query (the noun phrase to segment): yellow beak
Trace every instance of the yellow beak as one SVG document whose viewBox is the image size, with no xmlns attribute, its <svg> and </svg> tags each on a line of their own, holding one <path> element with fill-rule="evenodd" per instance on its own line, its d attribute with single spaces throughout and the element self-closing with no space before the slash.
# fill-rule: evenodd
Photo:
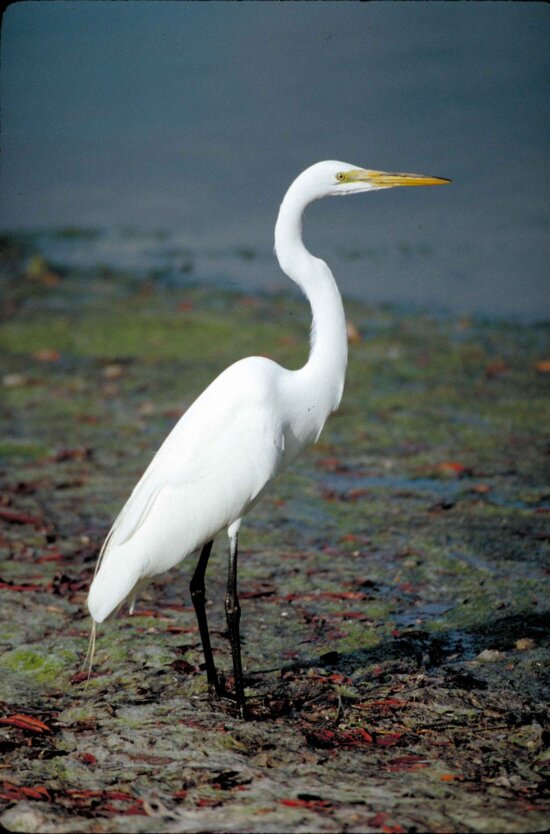
<svg viewBox="0 0 550 834">
<path fill-rule="evenodd" d="M 439 185 L 451 183 L 450 179 L 434 177 L 411 173 L 390 173 L 379 171 L 361 169 L 348 172 L 346 178 L 350 181 L 363 181 L 371 183 L 376 186 L 382 188 L 386 188 L 398 186 L 416 186 Z"/>
</svg>

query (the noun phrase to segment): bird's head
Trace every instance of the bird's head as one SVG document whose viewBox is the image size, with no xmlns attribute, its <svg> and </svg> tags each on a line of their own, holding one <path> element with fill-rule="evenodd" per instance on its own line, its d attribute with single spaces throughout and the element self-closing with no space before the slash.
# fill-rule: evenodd
<svg viewBox="0 0 550 834">
<path fill-rule="evenodd" d="M 437 177 L 408 173 L 390 173 L 357 167 L 348 163 L 330 160 L 317 163 L 304 171 L 296 181 L 309 193 L 312 200 L 327 196 L 340 196 L 401 186 L 418 186 L 447 184 L 451 180 Z"/>
</svg>

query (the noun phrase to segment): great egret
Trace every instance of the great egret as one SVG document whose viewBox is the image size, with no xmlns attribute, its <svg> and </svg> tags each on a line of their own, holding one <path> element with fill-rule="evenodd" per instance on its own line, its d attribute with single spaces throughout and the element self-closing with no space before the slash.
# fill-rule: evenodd
<svg viewBox="0 0 550 834">
<path fill-rule="evenodd" d="M 274 479 L 304 446 L 317 440 L 329 414 L 338 408 L 343 390 L 347 360 L 346 322 L 341 296 L 327 263 L 309 253 L 302 241 L 302 218 L 305 208 L 315 199 L 402 186 L 440 185 L 450 180 L 414 174 L 389 173 L 364 169 L 339 161 L 322 161 L 306 169 L 293 181 L 281 204 L 275 229 L 275 251 L 282 270 L 301 287 L 311 306 L 313 320 L 309 358 L 303 368 L 291 372 L 265 357 L 248 357 L 237 362 L 222 372 L 186 411 L 161 446 L 114 523 L 103 545 L 87 602 L 93 621 L 92 646 L 96 627 L 127 599 L 132 612 L 136 593 L 154 576 L 164 573 L 195 551 L 201 551 L 190 586 L 203 648 L 209 689 L 223 694 L 214 663 L 205 610 L 205 573 L 215 535 L 226 528 L 229 538 L 229 566 L 225 607 L 233 661 L 237 713 L 244 717 L 245 701 L 239 635 L 240 609 L 237 592 L 238 535 L 242 520 Z"/>
</svg>

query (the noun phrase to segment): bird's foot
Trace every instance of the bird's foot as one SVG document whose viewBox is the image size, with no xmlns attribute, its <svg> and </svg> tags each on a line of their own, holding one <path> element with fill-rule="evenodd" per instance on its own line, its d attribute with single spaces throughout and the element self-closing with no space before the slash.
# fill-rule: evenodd
<svg viewBox="0 0 550 834">
<path fill-rule="evenodd" d="M 246 702 L 241 702 L 243 703 L 236 702 L 235 706 L 236 710 L 236 716 L 242 720 L 249 720 L 250 717 Z"/>
<path fill-rule="evenodd" d="M 213 699 L 219 700 L 221 698 L 226 696 L 225 687 L 224 689 L 223 675 L 220 680 L 217 678 L 208 680 L 208 689 L 209 697 Z"/>
<path fill-rule="evenodd" d="M 222 673 L 216 683 L 209 683 L 209 695 L 217 700 L 223 700 L 231 703 L 230 711 L 240 718 L 246 720 L 250 717 L 246 702 L 244 695 L 238 696 L 234 688 L 234 683 L 231 675 L 228 680 Z"/>
</svg>

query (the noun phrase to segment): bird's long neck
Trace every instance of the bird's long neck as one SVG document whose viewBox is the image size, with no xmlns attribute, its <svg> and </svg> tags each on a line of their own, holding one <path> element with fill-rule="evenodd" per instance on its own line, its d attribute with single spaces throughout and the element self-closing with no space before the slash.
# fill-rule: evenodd
<svg viewBox="0 0 550 834">
<path fill-rule="evenodd" d="M 320 408 L 326 411 L 322 422 L 339 404 L 343 389 L 347 360 L 347 340 L 345 315 L 340 294 L 333 276 L 326 263 L 312 255 L 305 247 L 302 240 L 302 219 L 304 211 L 312 198 L 307 198 L 297 186 L 298 181 L 290 187 L 281 205 L 275 229 L 275 250 L 282 270 L 298 284 L 308 299 L 312 310 L 312 331 L 310 351 L 307 363 L 299 372 L 301 384 L 318 391 Z"/>
</svg>

